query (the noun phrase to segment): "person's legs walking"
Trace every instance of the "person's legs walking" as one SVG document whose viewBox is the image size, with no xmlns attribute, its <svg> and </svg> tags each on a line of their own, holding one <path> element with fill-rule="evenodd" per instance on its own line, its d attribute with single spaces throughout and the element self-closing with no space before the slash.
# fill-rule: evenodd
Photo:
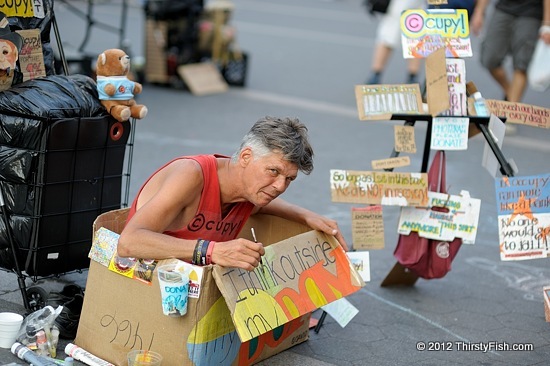
<svg viewBox="0 0 550 366">
<path fill-rule="evenodd" d="M 504 96 L 506 96 L 509 85 L 508 77 L 506 71 L 503 66 L 503 61 L 511 49 L 510 35 L 514 32 L 513 26 L 514 16 L 503 12 L 496 8 L 488 24 L 485 35 L 482 41 L 480 51 L 480 60 L 482 65 L 488 70 L 495 81 L 501 86 Z"/>
</svg>

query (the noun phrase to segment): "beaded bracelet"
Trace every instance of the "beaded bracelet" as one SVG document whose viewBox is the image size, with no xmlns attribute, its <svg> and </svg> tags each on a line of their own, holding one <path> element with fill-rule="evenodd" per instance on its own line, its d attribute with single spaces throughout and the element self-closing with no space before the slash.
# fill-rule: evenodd
<svg viewBox="0 0 550 366">
<path fill-rule="evenodd" d="M 192 263 L 196 265 L 206 265 L 206 255 L 210 242 L 210 241 L 202 239 L 198 239 L 193 254 Z"/>
<path fill-rule="evenodd" d="M 212 261 L 212 255 L 214 247 L 216 242 L 214 241 L 210 241 L 206 254 L 206 263 L 207 265 L 214 264 Z"/>
</svg>

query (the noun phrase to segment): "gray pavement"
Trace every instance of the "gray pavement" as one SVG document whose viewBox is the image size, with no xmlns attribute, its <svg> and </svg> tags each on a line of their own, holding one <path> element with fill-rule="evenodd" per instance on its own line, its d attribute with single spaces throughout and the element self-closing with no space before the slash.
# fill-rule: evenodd
<svg viewBox="0 0 550 366">
<path fill-rule="evenodd" d="M 330 202 L 329 169 L 371 170 L 370 161 L 388 157 L 393 147 L 393 125 L 400 122 L 359 122 L 352 85 L 363 83 L 368 73 L 377 20 L 368 16 L 357 0 L 308 0 L 298 1 L 236 0 L 233 19 L 240 47 L 251 55 L 246 88 L 231 88 L 227 93 L 198 97 L 179 89 L 147 84 L 138 100 L 149 107 L 149 116 L 136 124 L 136 137 L 129 197 L 134 196 L 141 183 L 160 165 L 176 156 L 214 152 L 230 154 L 253 122 L 265 114 L 297 116 L 308 125 L 315 152 L 315 171 L 309 176 L 300 176 L 284 195 L 286 199 L 338 220 L 346 238 L 351 242 L 351 205 Z M 414 286 L 380 287 L 381 283 L 395 263 L 393 252 L 397 239 L 396 228 L 399 212 L 397 207 L 384 207 L 385 249 L 371 251 L 371 282 L 348 299 L 360 312 L 344 329 L 328 316 L 318 334 L 311 330 L 309 340 L 260 363 L 267 365 L 548 365 L 550 358 L 550 323 L 545 322 L 541 286 L 550 285 L 550 259 L 509 262 L 500 262 L 493 177 L 480 165 L 484 141 L 477 136 L 470 140 L 467 151 L 449 152 L 447 156 L 447 178 L 453 194 L 463 189 L 483 201 L 476 245 L 463 245 L 448 276 L 437 280 L 419 280 Z M 516 134 L 506 137 L 503 149 L 505 156 L 514 159 L 522 176 L 550 172 L 548 130 L 519 126 Z M 0 311 L 24 311 L 15 274 L 0 272 Z M 466 63 L 468 80 L 474 80 L 485 97 L 499 99 L 501 93 L 475 56 Z M 129 12 L 128 33 L 135 55 L 143 55 L 143 13 L 133 2 Z M 57 11 L 62 36 L 67 48 L 78 43 L 80 22 L 61 5 Z M 51 290 L 60 290 L 64 283 L 72 282 L 85 286 L 86 271 L 40 281 L 36 284 Z M 385 83 L 402 83 L 405 77 L 404 63 L 397 51 L 389 65 L 384 79 Z M 90 43 L 90 52 L 118 46 L 115 38 L 98 35 Z M 527 103 L 550 108 L 549 95 L 528 90 L 523 100 Z M 100 3 L 96 14 L 116 21 L 117 2 Z M 7 351 L 0 349 L 0 365 L 19 361 Z M 421 152 L 411 155 L 411 171 L 419 170 L 422 157 Z M 416 128 L 417 144 L 422 143 L 426 127 L 420 123 Z M 436 350 L 419 350 L 420 341 Z M 510 351 L 507 347 L 533 348 L 525 351 Z M 478 49 L 478 39 L 473 38 L 474 52 Z"/>
</svg>

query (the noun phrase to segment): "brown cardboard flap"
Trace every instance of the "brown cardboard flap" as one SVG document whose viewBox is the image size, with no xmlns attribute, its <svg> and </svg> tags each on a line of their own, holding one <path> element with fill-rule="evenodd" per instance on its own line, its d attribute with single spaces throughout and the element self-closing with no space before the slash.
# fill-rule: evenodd
<svg viewBox="0 0 550 366">
<path fill-rule="evenodd" d="M 213 275 L 229 309 L 239 337 L 244 342 L 270 331 L 291 320 L 297 318 L 331 302 L 355 292 L 365 285 L 361 277 L 349 261 L 344 251 L 335 238 L 318 231 L 310 231 L 267 246 L 262 265 L 252 272 L 239 269 L 214 266 Z"/>
</svg>

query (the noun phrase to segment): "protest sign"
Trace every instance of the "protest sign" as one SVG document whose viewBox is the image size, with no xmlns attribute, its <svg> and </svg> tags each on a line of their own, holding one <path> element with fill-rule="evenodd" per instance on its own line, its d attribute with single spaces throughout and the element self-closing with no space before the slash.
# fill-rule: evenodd
<svg viewBox="0 0 550 366">
<path fill-rule="evenodd" d="M 333 202 L 339 202 L 373 204 L 391 205 L 400 206 L 417 206 L 426 207 L 428 203 L 427 188 L 427 173 L 407 173 L 385 172 L 359 171 L 331 170 L 330 175 L 331 197 Z"/>
<path fill-rule="evenodd" d="M 416 153 L 416 146 L 415 141 L 414 126 L 406 126 L 394 125 L 394 148 L 396 152 Z"/>
<path fill-rule="evenodd" d="M 396 85 L 356 85 L 355 89 L 356 103 L 360 120 L 387 120 L 391 119 L 392 114 L 420 114 L 422 110 L 422 100 L 419 84 L 398 84 Z"/>
<path fill-rule="evenodd" d="M 265 254 L 262 258 L 263 263 L 252 272 L 237 268 L 214 266 L 213 274 L 229 309 L 236 330 L 242 342 L 247 341 L 312 311 L 359 290 L 365 284 L 360 276 L 348 260 L 344 251 L 334 237 L 317 231 L 310 231 L 279 242 L 265 248 Z"/>
<path fill-rule="evenodd" d="M 403 156 L 401 157 L 392 158 L 376 160 L 371 161 L 372 168 L 375 169 L 392 169 L 398 167 L 410 166 L 410 158 L 407 156 Z"/>
<path fill-rule="evenodd" d="M 497 116 L 506 118 L 506 123 L 522 124 L 534 127 L 545 128 L 550 128 L 550 109 L 526 104 L 496 100 L 490 100 L 490 99 L 485 101 L 491 113 Z"/>
<path fill-rule="evenodd" d="M 451 241 L 457 238 L 462 238 L 463 243 L 468 244 L 474 244 L 477 233 L 481 201 L 470 197 L 468 191 L 462 191 L 460 196 L 452 195 L 430 191 L 428 194 L 430 208 L 402 207 L 397 233 L 407 235 L 412 231 L 418 232 L 419 236 L 431 239 L 446 241 Z M 437 211 L 431 209 L 431 207 L 442 207 L 447 209 L 447 212 Z"/>
<path fill-rule="evenodd" d="M 400 23 L 402 32 L 402 46 L 404 58 L 424 58 L 439 48 L 444 47 L 446 51 L 446 57 L 453 57 L 457 58 L 466 57 L 471 57 L 473 54 L 469 34 L 469 30 L 468 15 L 466 9 L 431 9 L 427 10 L 419 9 L 410 9 L 404 11 L 401 15 Z"/>
<path fill-rule="evenodd" d="M 523 260 L 537 258 L 545 258 L 550 255 L 550 251 L 548 239 L 550 238 L 550 174 L 532 176 L 504 177 L 495 181 L 498 221 L 501 260 Z"/>
<path fill-rule="evenodd" d="M 384 227 L 382 207 L 379 205 L 371 205 L 373 206 L 359 207 L 352 207 L 352 236 L 353 248 L 357 250 L 384 249 Z"/>
<path fill-rule="evenodd" d="M 430 149 L 435 150 L 466 150 L 468 146 L 468 138 L 469 120 L 468 118 L 448 117 L 435 117 L 432 122 L 432 132 Z"/>
</svg>

